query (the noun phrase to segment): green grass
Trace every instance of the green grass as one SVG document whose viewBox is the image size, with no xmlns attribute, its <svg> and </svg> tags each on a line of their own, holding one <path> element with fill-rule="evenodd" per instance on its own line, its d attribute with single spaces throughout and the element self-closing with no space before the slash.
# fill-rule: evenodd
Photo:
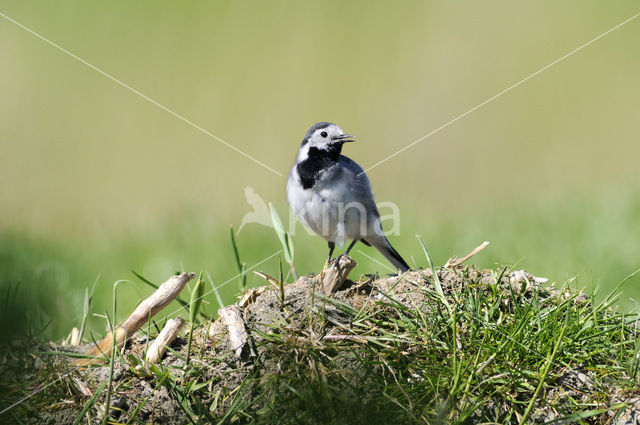
<svg viewBox="0 0 640 425">
<path fill-rule="evenodd" d="M 213 3 L 194 7 L 144 2 L 135 7 L 119 2 L 87 7 L 76 0 L 25 6 L 22 1 L 8 0 L 4 13 L 285 174 L 304 131 L 314 121 L 329 118 L 360 137 L 346 152 L 366 168 L 637 12 L 637 4 L 629 0 L 616 4 L 574 2 L 560 7 L 553 1 L 520 5 L 505 0 L 490 11 L 480 4 L 413 2 L 372 6 L 363 1 L 353 3 L 234 5 Z M 105 320 L 93 314 L 111 311 L 113 283 L 124 278 L 135 284 L 120 286 L 117 323 L 153 288 L 143 281 L 158 285 L 178 270 L 203 270 L 208 282 L 202 310 L 214 315 L 219 306 L 231 303 L 242 289 L 263 284 L 250 268 L 279 250 L 284 250 L 257 268 L 273 276 L 320 271 L 326 256 L 325 242 L 298 229 L 293 238 L 250 224 L 231 241 L 227 230 L 248 211 L 243 190 L 249 184 L 285 217 L 284 181 L 5 20 L 2 41 L 9 58 L 0 69 L 0 92 L 5 94 L 0 122 L 3 156 L 12 159 L 0 167 L 0 346 L 23 336 L 40 341 L 65 337 L 74 326 L 81 328 L 85 342 L 105 334 Z M 411 265 L 429 267 L 415 234 L 424 235 L 435 267 L 489 239 L 491 245 L 470 261 L 484 268 L 509 264 L 589 292 L 599 287 L 595 303 L 640 266 L 640 187 L 637 180 L 636 104 L 638 56 L 632 55 L 640 25 L 629 23 L 369 173 L 379 200 L 397 201 L 402 213 L 401 234 L 389 239 Z M 385 273 L 385 259 L 360 244 L 351 252 L 359 263 L 353 274 Z M 637 275 L 624 284 L 616 304 L 621 312 L 633 312 L 640 293 Z M 157 385 L 175 385 L 186 412 L 199 410 L 188 403 L 190 391 L 169 371 L 157 369 Z M 562 347 L 540 346 L 536 375 L 563 356 Z M 242 411 L 238 392 L 219 395 L 219 400 L 235 399 L 236 412 Z M 166 308 L 170 312 L 184 312 L 185 299 Z M 464 315 L 454 307 L 451 332 Z M 311 382 L 307 397 L 326 389 Z M 435 409 L 444 415 L 451 406 L 444 402 Z M 533 381 L 526 391 L 545 391 Z M 498 349 L 509 350 L 509 340 L 501 340 Z M 68 388 L 55 387 L 61 400 Z M 454 358 L 457 369 L 467 360 Z M 530 400 L 518 400 L 525 410 Z"/>
<path fill-rule="evenodd" d="M 503 284 L 505 268 L 495 268 L 490 282 L 469 274 L 454 291 L 443 278 L 432 280 L 410 307 L 389 291 L 375 303 L 358 309 L 343 302 L 317 294 L 314 302 L 340 310 L 350 339 L 330 341 L 319 340 L 334 324 L 325 312 L 287 310 L 286 286 L 277 285 L 282 313 L 258 333 L 263 368 L 269 368 L 269 358 L 279 359 L 278 373 L 258 375 L 258 369 L 242 368 L 233 385 L 216 375 L 228 356 L 191 338 L 211 326 L 206 320 L 196 323 L 197 311 L 183 298 L 166 308 L 146 328 L 145 344 L 159 332 L 166 316 L 191 314 L 187 343 L 171 350 L 172 363 L 140 369 L 142 358 L 113 351 L 106 375 L 112 378 L 116 362 L 130 366 L 124 380 L 89 383 L 98 395 L 86 399 L 69 376 L 55 382 L 63 368 L 59 355 L 45 356 L 42 367 L 33 373 L 37 381 L 54 383 L 11 414 L 15 418 L 74 395 L 73 417 L 82 420 L 108 401 L 136 388 L 138 375 L 150 380 L 155 391 L 164 386 L 187 420 L 198 422 L 198 418 L 260 423 L 374 422 L 419 423 L 470 423 L 482 420 L 513 424 L 529 417 L 539 420 L 541 409 L 553 409 L 568 421 L 588 422 L 606 410 L 624 408 L 612 395 L 615 391 L 632 394 L 638 391 L 640 369 L 636 354 L 640 349 L 628 298 L 633 296 L 639 274 L 633 274 L 635 245 L 615 245 L 636 229 L 635 214 L 640 208 L 634 191 L 627 191 L 623 208 L 608 208 L 606 202 L 592 212 L 581 199 L 547 205 L 529 206 L 504 218 L 493 211 L 479 213 L 466 223 L 453 216 L 448 223 L 428 221 L 421 229 L 430 246 L 420 238 L 394 237 L 393 242 L 403 254 L 431 274 L 453 254 L 462 255 L 485 238 L 493 244 L 467 262 L 486 266 L 530 252 L 517 266 L 575 288 L 587 285 L 588 300 L 576 301 L 576 291 L 560 297 L 541 287 L 530 290 Z M 247 287 L 265 284 L 251 272 L 256 269 L 278 277 L 279 283 L 294 280 L 282 268 L 282 240 L 273 230 L 255 226 L 230 239 L 226 231 L 209 236 L 192 222 L 186 232 L 179 222 L 143 240 L 123 238 L 93 251 L 58 243 L 10 235 L 3 236 L 0 254 L 5 272 L 3 278 L 5 318 L 14 320 L 3 338 L 15 340 L 27 333 L 29 341 L 65 336 L 73 326 L 85 327 L 85 342 L 104 336 L 104 311 L 112 327 L 155 287 L 176 270 L 204 270 L 208 280 L 201 315 L 214 317 L 218 306 L 231 304 L 246 282 Z M 326 250 L 323 241 L 299 231 L 292 239 L 296 248 L 295 267 L 304 274 L 321 269 Z M 8 382 L 2 406 L 34 390 L 11 382 L 28 366 L 11 370 L 11 364 L 2 371 Z M 382 274 L 379 256 L 363 247 L 353 251 L 360 264 L 352 276 L 372 271 Z M 570 394 L 562 383 L 568 372 L 577 371 L 588 377 L 590 391 Z M 136 399 L 129 422 L 135 423 L 151 397 L 149 393 Z M 572 266 L 584 268 L 582 276 L 562 278 Z M 131 284 L 114 287 L 117 277 L 130 276 Z M 186 288 L 198 300 L 203 287 Z M 588 275 L 607 276 L 600 282 L 591 281 Z M 119 418 L 122 412 L 115 406 L 110 412 Z M 599 245 L 612 247 L 611 254 Z M 253 266 L 271 255 L 271 260 Z"/>
<path fill-rule="evenodd" d="M 636 13 L 637 5 L 630 0 L 616 4 L 574 2 L 558 8 L 555 2 L 535 2 L 525 6 L 502 0 L 490 14 L 482 4 L 412 2 L 371 7 L 365 2 L 302 4 L 229 5 L 214 3 L 192 7 L 144 2 L 134 9 L 122 2 L 89 6 L 75 0 L 24 7 L 24 2 L 9 0 L 2 12 L 286 175 L 304 132 L 315 121 L 329 118 L 359 137 L 345 152 L 366 168 Z M 20 334 L 45 330 L 45 337 L 61 338 L 80 317 L 84 291 L 99 276 L 94 302 L 98 312 L 108 308 L 110 285 L 136 271 L 156 283 L 182 268 L 208 271 L 216 283 L 237 275 L 226 230 L 249 211 L 244 190 L 249 185 L 285 217 L 284 180 L 126 90 L 5 19 L 1 44 L 11 58 L 0 70 L 0 92 L 5 93 L 1 119 L 3 156 L 13 159 L 0 168 L 0 271 L 0 298 L 8 301 L 2 311 L 3 333 Z M 635 97 L 623 94 L 637 92 L 639 58 L 631 54 L 640 27 L 633 21 L 368 173 L 379 200 L 396 202 L 402 212 L 401 235 L 390 239 L 405 257 L 424 258 L 413 237 L 420 233 L 428 241 L 436 265 L 489 239 L 493 245 L 474 260 L 484 266 L 516 263 L 559 281 L 578 274 L 577 285 L 611 284 L 638 266 L 638 199 Z M 242 264 L 252 265 L 279 249 L 270 231 L 249 224 L 236 238 Z M 300 274 L 320 270 L 326 247 L 318 238 L 294 235 L 295 265 Z M 381 268 L 355 251 L 361 273 Z M 224 303 L 234 298 L 234 284 L 220 290 Z M 100 331 L 104 324 L 89 316 L 87 331 Z M 633 307 L 627 300 L 640 292 L 629 290 L 621 300 L 626 309 Z M 126 299 L 139 298 L 134 288 L 122 288 Z M 276 276 L 276 261 L 265 270 Z M 242 284 L 256 284 L 250 273 Z M 345 72 L 342 63 L 362 72 Z"/>
<path fill-rule="evenodd" d="M 251 363 L 238 364 L 224 340 L 224 333 L 206 344 L 196 337 L 192 348 L 183 342 L 170 350 L 162 365 L 145 365 L 137 354 L 113 355 L 106 368 L 109 385 L 104 396 L 104 382 L 91 373 L 74 373 L 16 408 L 15 416 L 23 418 L 62 399 L 72 401 L 78 420 L 89 414 L 95 421 L 108 418 L 97 413 L 96 407 L 126 395 L 128 402 L 127 409 L 111 408 L 111 421 L 142 423 L 149 420 L 150 401 L 161 386 L 167 390 L 161 400 L 172 400 L 175 420 L 185 422 L 280 424 L 351 423 L 447 424 L 544 422 L 548 414 L 557 423 L 599 423 L 609 410 L 621 414 L 626 397 L 640 392 L 640 374 L 637 357 L 640 348 L 636 326 L 637 315 L 622 314 L 611 309 L 620 294 L 607 294 L 600 303 L 561 284 L 555 290 L 525 282 L 510 284 L 506 268 L 480 273 L 466 268 L 456 272 L 440 271 L 440 291 L 429 271 L 412 274 L 393 283 L 362 281 L 353 293 L 373 291 L 371 301 L 357 307 L 347 295 L 326 296 L 315 293 L 315 303 L 288 290 L 284 303 L 270 306 L 270 320 L 248 321 L 247 325 L 258 354 Z M 50 382 L 67 368 L 59 355 L 43 356 L 39 379 Z M 74 376 L 86 382 L 98 395 L 94 397 L 82 396 L 71 382 Z M 9 398 L 25 391 L 24 385 L 7 379 Z M 197 334 L 208 331 L 210 325 L 202 322 L 194 328 Z M 112 379 L 117 361 L 121 377 Z M 152 393 L 141 391 L 143 380 Z M 585 378 L 576 384 L 574 377 L 580 374 Z"/>
<path fill-rule="evenodd" d="M 121 313 L 131 310 L 136 300 L 153 290 L 131 272 L 137 272 L 155 284 L 161 283 L 178 270 L 205 270 L 208 282 L 204 306 L 214 315 L 220 304 L 232 303 L 241 286 L 262 285 L 263 281 L 249 271 L 244 279 L 239 271 L 244 267 L 249 268 L 283 248 L 281 242 L 271 229 L 257 225 L 249 225 L 236 237 L 234 250 L 226 225 L 214 230 L 204 224 L 202 216 L 185 215 L 151 231 L 133 236 L 116 235 L 95 240 L 58 240 L 29 237 L 22 233 L 4 232 L 0 237 L 0 293 L 3 306 L 1 310 L 4 338 L 19 335 L 42 333 L 43 339 L 64 337 L 82 321 L 86 290 L 97 281 L 92 300 L 92 312 L 110 311 L 112 282 L 126 278 L 136 283 L 122 287 Z M 508 208 L 500 205 L 442 219 L 428 215 L 401 216 L 401 235 L 389 237 L 393 244 L 411 265 L 428 266 L 415 234 L 421 234 L 427 242 L 435 265 L 443 265 L 450 256 L 462 256 L 484 240 L 492 241 L 488 247 L 470 261 L 480 267 L 494 267 L 501 264 L 512 264 L 558 282 L 570 281 L 574 287 L 592 289 L 599 285 L 603 294 L 640 266 L 640 247 L 636 235 L 640 234 L 640 191 L 631 185 L 611 191 L 560 199 L 549 198 L 537 202 L 513 201 Z M 298 224 L 292 240 L 296 251 L 295 266 L 301 275 L 321 271 L 326 254 L 326 243 L 321 239 L 310 235 Z M 359 263 L 353 274 L 384 273 L 386 261 L 371 248 L 358 244 L 351 254 Z M 631 299 L 640 297 L 636 278 L 624 285 L 618 303 L 625 312 L 636 307 Z M 102 334 L 105 322 L 90 315 L 86 320 L 85 340 L 93 333 Z M 279 276 L 278 259 L 276 255 L 257 268 L 273 276 Z M 211 283 L 219 286 L 232 279 L 213 293 Z M 371 261 L 364 253 L 380 262 Z M 181 306 L 175 303 L 174 310 Z"/>
<path fill-rule="evenodd" d="M 632 357 L 635 353 L 634 336 L 628 334 L 626 323 L 634 318 L 610 313 L 605 303 L 594 307 L 591 303 L 575 304 L 575 296 L 553 299 L 543 290 L 524 295 L 469 279 L 461 292 L 448 294 L 454 308 L 449 311 L 436 290 L 425 289 L 426 299 L 409 306 L 390 295 L 375 307 L 359 311 L 329 298 L 326 303 L 333 304 L 347 316 L 350 324 L 345 332 L 353 336 L 361 335 L 366 344 L 346 341 L 338 344 L 295 340 L 290 337 L 292 322 L 274 323 L 265 337 L 271 357 L 281 359 L 281 373 L 265 376 L 267 404 L 256 413 L 251 406 L 245 406 L 245 413 L 258 423 L 446 423 L 456 424 L 492 421 L 499 423 L 526 422 L 534 407 L 551 406 L 565 416 L 590 409 L 598 396 L 587 400 L 558 400 L 541 398 L 541 390 L 550 395 L 564 369 L 586 369 L 603 396 L 616 384 L 629 391 L 638 391 L 638 376 L 613 384 L 633 363 Z M 311 318 L 303 329 L 296 329 L 296 335 L 322 335 L 323 318 Z M 352 357 L 352 370 L 345 371 L 345 356 Z M 489 403 L 495 405 L 495 410 L 477 414 Z"/>
</svg>

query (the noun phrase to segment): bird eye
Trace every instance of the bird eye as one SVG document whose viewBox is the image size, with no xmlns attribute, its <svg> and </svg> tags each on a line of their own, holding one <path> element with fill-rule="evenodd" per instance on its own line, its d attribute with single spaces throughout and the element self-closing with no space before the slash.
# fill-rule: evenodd
<svg viewBox="0 0 640 425">
<path fill-rule="evenodd" d="M 324 138 L 326 138 L 328 135 L 326 131 L 322 131 L 324 132 L 321 132 L 321 136 Z"/>
</svg>

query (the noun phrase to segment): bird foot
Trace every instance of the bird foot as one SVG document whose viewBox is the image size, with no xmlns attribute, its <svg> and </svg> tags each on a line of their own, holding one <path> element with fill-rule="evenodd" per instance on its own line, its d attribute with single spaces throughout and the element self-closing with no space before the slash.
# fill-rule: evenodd
<svg viewBox="0 0 640 425">
<path fill-rule="evenodd" d="M 321 284 L 325 293 L 330 294 L 334 292 L 340 288 L 348 277 L 348 276 L 351 271 L 357 264 L 355 260 L 351 259 L 348 255 L 342 254 L 330 262 L 326 262 L 324 271 L 318 278 L 318 280 Z"/>
<path fill-rule="evenodd" d="M 323 273 L 325 273 L 328 269 L 334 265 L 339 266 L 340 262 L 343 258 L 347 258 L 351 260 L 353 260 L 347 253 L 343 253 L 332 259 L 329 258 L 325 263 L 323 269 Z"/>
<path fill-rule="evenodd" d="M 343 258 L 345 258 L 352 259 L 347 252 L 340 254 L 334 261 L 334 262 L 339 264 L 340 260 Z"/>
</svg>

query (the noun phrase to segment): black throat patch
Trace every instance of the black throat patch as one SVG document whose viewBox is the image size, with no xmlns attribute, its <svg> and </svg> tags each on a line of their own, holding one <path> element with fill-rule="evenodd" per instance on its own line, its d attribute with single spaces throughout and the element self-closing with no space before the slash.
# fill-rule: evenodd
<svg viewBox="0 0 640 425">
<path fill-rule="evenodd" d="M 341 142 L 331 143 L 328 150 L 324 150 L 313 147 L 310 148 L 308 154 L 308 158 L 301 162 L 297 166 L 297 171 L 302 185 L 305 190 L 313 187 L 321 177 L 323 172 L 332 166 L 336 164 L 340 156 L 343 143 Z"/>
</svg>

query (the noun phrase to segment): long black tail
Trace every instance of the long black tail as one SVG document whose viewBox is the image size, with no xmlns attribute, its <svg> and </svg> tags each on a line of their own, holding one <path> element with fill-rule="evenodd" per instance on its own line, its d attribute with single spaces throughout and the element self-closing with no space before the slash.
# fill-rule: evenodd
<svg viewBox="0 0 640 425">
<path fill-rule="evenodd" d="M 373 246 L 389 261 L 401 272 L 403 273 L 410 270 L 409 266 L 406 262 L 395 249 L 394 249 L 386 238 L 387 237 L 383 237 L 375 240 L 366 240 L 367 243 Z"/>
</svg>

